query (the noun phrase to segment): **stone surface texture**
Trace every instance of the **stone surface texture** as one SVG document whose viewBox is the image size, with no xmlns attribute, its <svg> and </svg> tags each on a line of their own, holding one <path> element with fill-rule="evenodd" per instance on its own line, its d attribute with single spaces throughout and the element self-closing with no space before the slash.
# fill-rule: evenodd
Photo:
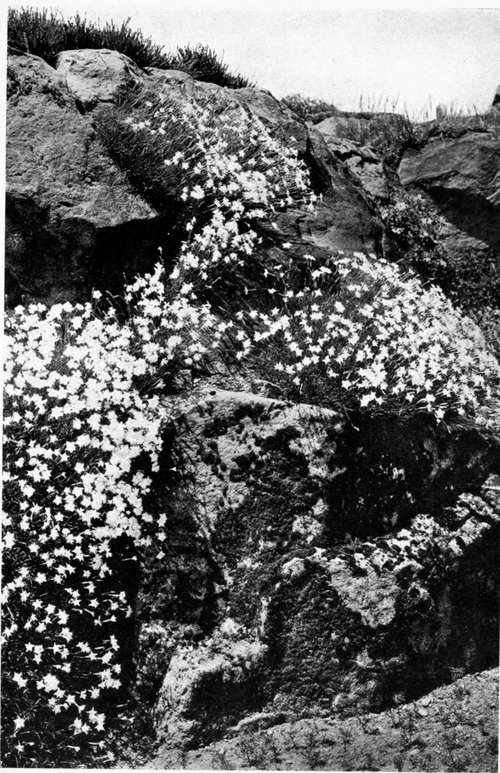
<svg viewBox="0 0 500 773">
<path fill-rule="evenodd" d="M 6 169 L 6 290 L 9 302 L 19 302 L 22 296 L 52 301 L 81 299 L 90 285 L 104 284 L 115 288 L 123 282 L 123 271 L 129 270 L 131 276 L 145 264 L 147 254 L 154 258 L 159 237 L 157 215 L 150 205 L 135 193 L 123 172 L 116 167 L 97 138 L 90 118 L 79 111 L 60 74 L 36 56 L 24 55 L 9 58 Z"/>
<path fill-rule="evenodd" d="M 498 267 L 500 263 L 500 137 L 497 130 L 486 132 L 471 131 L 457 137 L 433 137 L 423 147 L 409 150 L 404 154 L 399 167 L 399 175 L 402 185 L 406 188 L 424 192 L 445 222 L 443 240 L 448 253 L 456 263 L 491 265 L 492 272 L 498 277 Z"/>
<path fill-rule="evenodd" d="M 213 389 L 202 391 L 177 407 L 175 439 L 189 481 L 168 495 L 190 514 L 200 556 L 210 556 L 211 571 L 204 574 L 200 605 L 193 605 L 185 634 L 162 612 L 144 622 L 145 633 L 155 626 L 160 633 L 148 651 L 172 641 L 156 708 L 162 742 L 173 754 L 217 740 L 232 726 L 256 712 L 288 718 L 329 716 L 348 717 L 405 703 L 462 674 L 494 665 L 496 660 L 495 615 L 496 559 L 500 505 L 498 447 L 464 431 L 446 438 L 423 426 L 408 448 L 410 486 L 397 446 L 409 429 L 392 426 L 380 442 L 397 450 L 374 479 L 370 477 L 379 429 L 363 433 L 365 456 L 348 433 L 344 418 L 330 411 L 306 405 L 291 404 L 249 393 Z M 167 559 L 156 568 L 152 587 L 172 587 L 172 570 Z M 391 481 L 414 493 L 407 515 Z M 186 531 L 186 520 L 179 518 L 166 525 L 174 541 Z M 346 459 L 355 457 L 359 453 L 358 484 L 346 471 Z M 373 498 L 352 496 L 366 473 Z M 150 586 L 138 592 L 145 611 L 154 606 Z M 474 465 L 453 462 L 460 446 Z M 463 471 L 447 480 L 450 469 Z M 196 590 L 200 576 L 191 574 Z M 424 455 L 418 464 L 418 447 Z"/>
<path fill-rule="evenodd" d="M 247 723 L 235 726 L 231 737 L 177 758 L 164 751 L 151 762 L 153 768 L 177 766 L 189 769 L 243 769 L 247 768 L 297 770 L 323 769 L 334 770 L 474 771 L 478 773 L 494 773 L 497 769 L 498 674 L 496 668 L 461 678 L 451 684 L 438 688 L 419 700 L 376 714 L 371 713 L 345 720 L 319 719 L 280 723 L 268 728 L 269 715 L 256 713 Z"/>
<path fill-rule="evenodd" d="M 81 49 L 61 52 L 58 56 L 56 68 L 72 96 L 86 109 L 94 107 L 99 103 L 113 103 L 130 89 L 144 81 L 144 73 L 130 58 L 118 52 L 105 49 L 100 50 L 90 49 Z"/>
</svg>

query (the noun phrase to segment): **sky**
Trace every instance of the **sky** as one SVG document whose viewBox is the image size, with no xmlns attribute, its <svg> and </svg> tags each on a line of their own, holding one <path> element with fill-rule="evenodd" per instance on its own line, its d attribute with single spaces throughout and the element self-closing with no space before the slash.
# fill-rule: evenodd
<svg viewBox="0 0 500 773">
<path fill-rule="evenodd" d="M 142 0 L 114 0 L 104 3 L 91 0 L 86 4 L 65 0 L 53 3 L 34 0 L 11 0 L 10 6 L 51 7 L 69 15 L 79 12 L 94 20 L 119 22 L 129 17 L 131 25 L 170 49 L 188 43 L 206 43 L 218 51 L 234 71 L 238 71 L 279 97 L 292 93 L 333 101 L 341 109 L 358 109 L 362 98 L 364 108 L 376 107 L 390 109 L 395 103 L 400 111 L 407 110 L 414 118 L 431 116 L 439 103 L 479 111 L 488 109 L 500 80 L 500 7 L 480 8 L 447 7 L 433 2 L 433 10 L 420 4 L 417 10 L 386 2 L 384 9 L 349 6 L 324 0 L 231 0 Z"/>
</svg>

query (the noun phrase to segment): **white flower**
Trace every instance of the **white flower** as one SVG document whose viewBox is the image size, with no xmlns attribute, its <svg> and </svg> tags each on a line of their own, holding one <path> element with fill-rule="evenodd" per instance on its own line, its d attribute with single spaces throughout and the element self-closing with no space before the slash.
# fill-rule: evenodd
<svg viewBox="0 0 500 773">
<path fill-rule="evenodd" d="M 191 197 L 197 200 L 202 200 L 200 199 L 204 198 L 205 194 L 203 190 L 200 185 L 197 185 L 191 190 L 190 195 Z"/>
<path fill-rule="evenodd" d="M 24 687 L 27 683 L 27 679 L 23 677 L 21 673 L 15 672 L 12 678 L 15 683 L 20 687 Z"/>
<path fill-rule="evenodd" d="M 16 717 L 14 720 L 14 725 L 15 727 L 14 732 L 16 733 L 25 726 L 26 722 L 25 718 L 20 717 Z"/>
<path fill-rule="evenodd" d="M 59 679 L 55 675 L 51 674 L 46 674 L 41 681 L 43 689 L 47 692 L 54 692 L 59 689 Z"/>
</svg>

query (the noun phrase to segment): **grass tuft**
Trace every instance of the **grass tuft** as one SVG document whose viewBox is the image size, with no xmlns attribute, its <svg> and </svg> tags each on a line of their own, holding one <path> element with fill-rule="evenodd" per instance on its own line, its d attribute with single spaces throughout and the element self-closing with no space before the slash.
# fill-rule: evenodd
<svg viewBox="0 0 500 773">
<path fill-rule="evenodd" d="M 341 111 L 337 108 L 333 104 L 321 99 L 315 99 L 303 96 L 297 93 L 285 96 L 282 100 L 284 104 L 303 120 L 315 124 L 329 117 L 340 115 Z"/>
<path fill-rule="evenodd" d="M 130 18 L 119 25 L 109 21 L 103 25 L 97 24 L 78 14 L 66 19 L 57 11 L 24 7 L 20 9 L 8 9 L 8 47 L 14 53 L 30 53 L 40 57 L 52 66 L 56 65 L 58 55 L 61 51 L 87 48 L 96 49 L 105 48 L 117 51 L 129 57 L 141 68 L 154 67 L 165 69 L 178 69 L 186 72 L 196 79 L 231 88 L 239 88 L 252 85 L 244 76 L 231 73 L 228 67 L 213 50 L 204 45 L 179 47 L 176 52 L 170 53 L 137 30 L 130 29 Z"/>
</svg>

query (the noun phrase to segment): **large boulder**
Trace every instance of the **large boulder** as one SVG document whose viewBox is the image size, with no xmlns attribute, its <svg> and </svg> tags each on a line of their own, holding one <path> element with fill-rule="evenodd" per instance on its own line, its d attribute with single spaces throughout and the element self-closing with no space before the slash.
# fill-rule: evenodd
<svg viewBox="0 0 500 773">
<path fill-rule="evenodd" d="M 58 299 L 82 299 L 91 286 L 117 288 L 122 284 L 124 271 L 131 276 L 154 261 L 160 241 L 161 224 L 155 210 L 134 192 L 124 173 L 115 166 L 97 138 L 90 119 L 81 114 L 61 75 L 37 56 L 24 55 L 9 57 L 8 81 L 6 177 L 6 291 L 10 302 L 17 303 L 25 295 L 52 301 Z"/>
<path fill-rule="evenodd" d="M 305 405 L 294 405 L 248 393 L 213 390 L 197 393 L 177 407 L 175 457 L 184 473 L 178 487 L 164 494 L 160 477 L 157 497 L 168 500 L 168 545 L 174 545 L 174 562 L 167 546 L 164 558 L 145 571 L 138 601 L 139 640 L 147 642 L 138 665 L 140 685 L 153 698 L 149 687 L 163 677 L 156 710 L 161 735 L 170 746 L 192 745 L 199 737 L 209 741 L 224 727 L 256 709 L 262 700 L 262 679 L 269 655 L 261 634 L 265 621 L 265 599 L 261 599 L 260 586 L 279 578 L 276 568 L 296 542 L 311 543 L 321 531 L 327 508 L 322 494 L 331 475 L 329 460 L 335 445 L 329 437 L 339 431 L 344 422 L 332 411 Z M 164 674 L 151 674 L 148 664 L 151 660 L 167 666 Z"/>
<path fill-rule="evenodd" d="M 332 154 L 346 164 L 353 177 L 368 194 L 378 200 L 386 201 L 390 194 L 390 187 L 383 161 L 374 149 L 355 140 L 338 136 L 338 118 L 330 117 L 317 124 L 315 128 L 322 134 L 328 147 Z"/>
<path fill-rule="evenodd" d="M 443 239 L 447 252 L 458 265 L 476 265 L 479 270 L 490 265 L 493 272 L 489 282 L 494 282 L 499 263 L 500 243 L 500 136 L 493 132 L 468 132 L 462 136 L 454 138 L 432 138 L 420 147 L 406 151 L 399 167 L 400 182 L 408 189 L 421 191 L 428 195 L 445 223 Z"/>
<path fill-rule="evenodd" d="M 214 387 L 177 404 L 176 439 L 185 476 L 177 489 L 169 489 L 168 500 L 176 516 L 165 527 L 174 543 L 185 522 L 182 511 L 198 526 L 198 555 L 210 556 L 212 579 L 204 575 L 200 609 L 172 614 L 175 602 L 158 606 L 157 595 L 176 595 L 169 558 L 157 564 L 139 593 L 138 622 L 159 635 L 144 655 L 155 660 L 158 649 L 167 652 L 155 712 L 161 737 L 171 751 L 196 747 L 220 738 L 229 726 L 262 711 L 271 723 L 299 716 L 352 716 L 405 702 L 460 674 L 491 666 L 496 659 L 496 543 L 500 513 L 498 448 L 466 430 L 452 434 L 422 424 L 420 430 L 389 425 L 381 443 L 394 454 L 378 460 L 376 444 L 380 426 L 354 434 L 342 416 L 326 409 L 289 403 L 249 393 L 220 391 Z M 357 459 L 357 475 L 345 474 L 351 459 Z M 197 631 L 179 632 L 178 622 L 197 626 Z M 193 575 L 194 591 L 200 588 L 196 571 Z M 185 574 L 184 597 L 191 581 Z"/>
<path fill-rule="evenodd" d="M 293 770 L 297 769 L 360 770 L 433 770 L 450 771 L 465 770 L 477 773 L 496 773 L 498 760 L 498 670 L 492 669 L 461 678 L 452 684 L 440 687 L 414 702 L 379 713 L 373 713 L 347 719 L 306 719 L 267 726 L 269 715 L 260 712 L 235 726 L 230 736 L 205 748 L 176 756 L 163 746 L 148 767 L 160 769 L 179 767 L 187 769 L 243 769 L 248 768 Z"/>
<path fill-rule="evenodd" d="M 106 49 L 81 49 L 60 52 L 57 59 L 57 71 L 74 97 L 84 109 L 89 109 L 100 103 L 112 103 L 125 94 L 144 80 L 144 73 L 130 58 L 119 52 Z"/>
<path fill-rule="evenodd" d="M 405 702 L 442 683 L 452 680 L 456 671 L 471 672 L 496 663 L 495 543 L 498 538 L 498 508 L 470 495 L 441 517 L 417 516 L 409 527 L 391 536 L 315 549 L 282 562 L 280 580 L 269 593 L 267 625 L 262 638 L 276 658 L 269 665 L 266 683 L 266 701 L 262 706 L 296 713 L 351 716 Z"/>
<path fill-rule="evenodd" d="M 488 214 L 493 214 L 492 209 L 498 210 L 500 206 L 500 138 L 484 132 L 472 132 L 455 139 L 433 139 L 420 148 L 408 150 L 403 157 L 399 169 L 400 180 L 404 186 L 419 186 L 444 203 L 454 198 L 457 204 L 463 201 L 463 210 L 457 213 L 457 220 L 467 217 L 464 227 L 481 209 L 485 209 L 482 226 L 485 234 L 491 234 L 490 238 L 498 242 L 500 235 L 498 227 L 494 223 L 487 229 L 485 221 Z M 473 211 L 468 213 L 465 208 L 466 203 L 473 206 Z"/>
</svg>

